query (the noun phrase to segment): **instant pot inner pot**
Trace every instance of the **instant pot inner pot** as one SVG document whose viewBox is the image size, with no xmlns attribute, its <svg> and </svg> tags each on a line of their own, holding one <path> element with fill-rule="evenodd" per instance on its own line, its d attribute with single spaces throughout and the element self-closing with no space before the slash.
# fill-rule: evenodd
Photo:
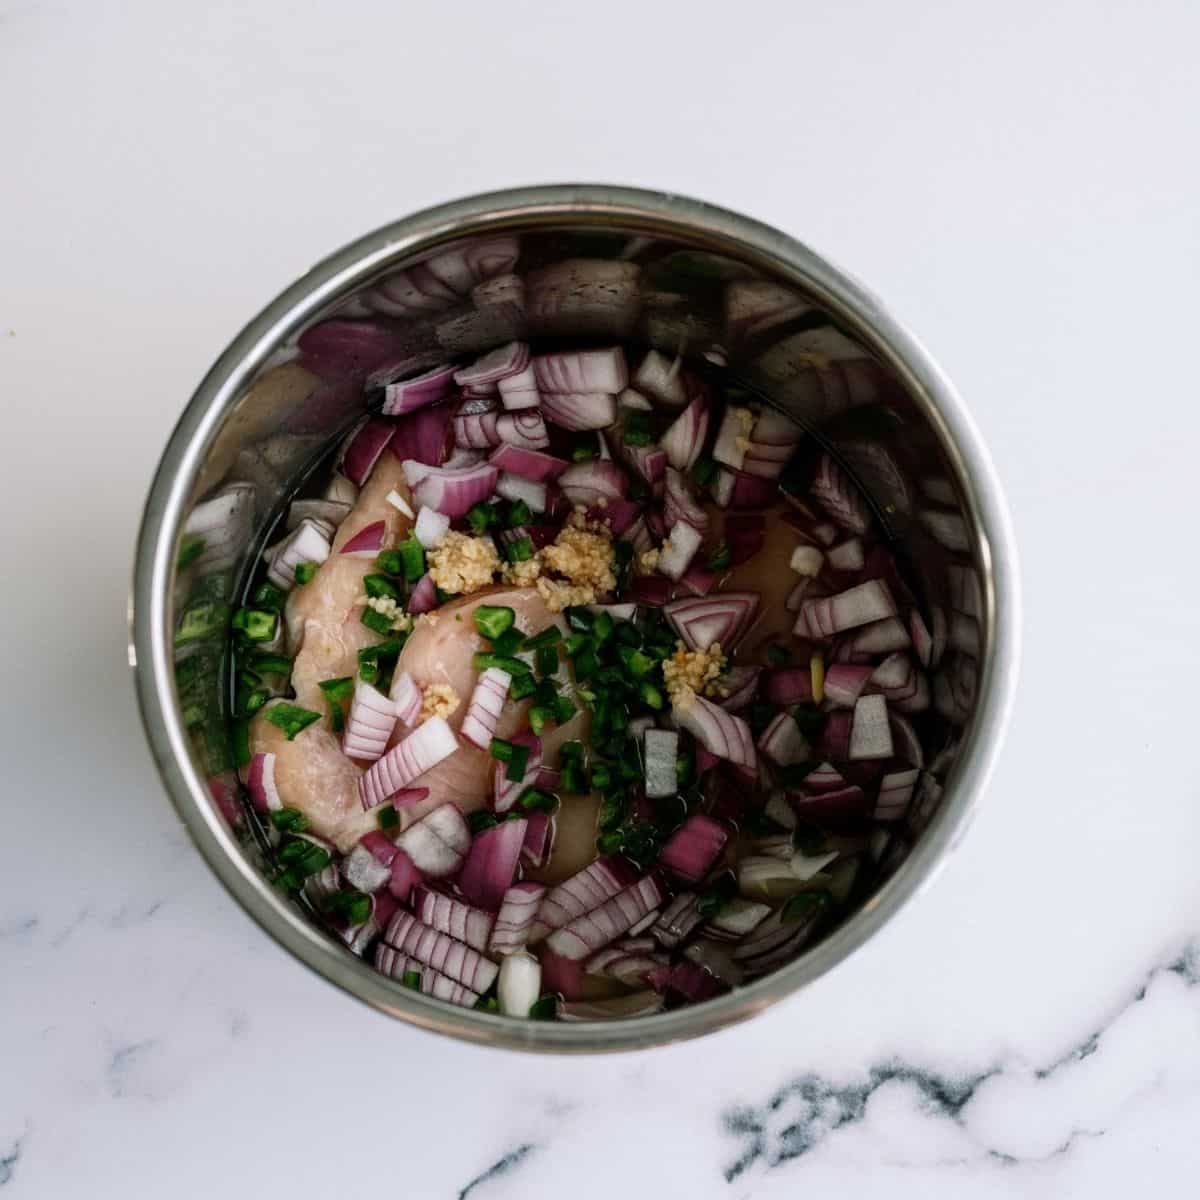
<svg viewBox="0 0 1200 1200">
<path fill-rule="evenodd" d="M 989 630 L 980 559 L 960 484 L 935 429 L 894 373 L 867 348 L 869 334 L 833 317 L 798 285 L 706 248 L 607 228 L 512 229 L 443 243 L 384 269 L 288 336 L 245 387 L 211 442 L 181 535 L 173 590 L 176 637 L 176 701 L 198 774 L 207 780 L 215 808 L 238 834 L 244 855 L 262 872 L 276 871 L 271 832 L 249 804 L 239 778 L 238 726 L 230 711 L 239 686 L 228 617 L 246 597 L 256 557 L 280 535 L 289 499 L 325 473 L 348 436 L 380 403 L 383 386 L 451 360 L 464 362 L 513 340 L 532 342 L 534 352 L 623 342 L 633 370 L 647 348 L 677 358 L 717 389 L 733 387 L 784 410 L 808 431 L 791 471 L 811 475 L 822 455 L 829 454 L 866 494 L 894 558 L 897 588 L 912 600 L 902 635 L 925 670 L 907 722 L 924 748 L 919 787 L 906 817 L 870 846 L 873 883 L 861 889 L 861 904 L 893 873 L 937 812 L 973 711 Z"/>
</svg>

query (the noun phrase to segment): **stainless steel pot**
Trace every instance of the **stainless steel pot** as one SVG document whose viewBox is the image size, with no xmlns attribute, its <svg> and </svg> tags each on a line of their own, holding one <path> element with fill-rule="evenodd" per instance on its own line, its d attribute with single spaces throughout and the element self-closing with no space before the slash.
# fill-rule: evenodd
<svg viewBox="0 0 1200 1200">
<path fill-rule="evenodd" d="M 1011 707 L 1017 673 L 1020 622 L 1016 555 L 1002 494 L 986 450 L 962 402 L 924 349 L 867 290 L 797 241 L 743 216 L 675 195 L 603 186 L 532 187 L 467 198 L 398 221 L 333 254 L 266 306 L 222 354 L 192 397 L 169 442 L 151 487 L 138 542 L 133 594 L 131 659 L 148 740 L 171 799 L 204 857 L 230 892 L 266 932 L 326 979 L 380 1010 L 428 1029 L 482 1043 L 552 1051 L 619 1051 L 693 1036 L 742 1020 L 819 977 L 862 944 L 927 882 L 959 838 L 989 778 Z M 947 664 L 934 679 L 945 746 L 902 836 L 892 842 L 873 893 L 838 928 L 788 966 L 716 1000 L 655 1016 L 581 1024 L 520 1021 L 454 1007 L 406 989 L 379 974 L 312 922 L 263 878 L 260 841 L 230 827 L 237 810 L 224 713 L 224 609 L 294 486 L 318 455 L 363 412 L 363 382 L 412 371 L 450 352 L 473 353 L 528 332 L 550 336 L 624 336 L 695 360 L 721 363 L 809 426 L 854 469 L 901 546 L 911 550 L 928 613 L 939 608 L 952 624 Z M 330 319 L 377 320 L 395 337 L 389 351 L 303 332 Z M 197 504 L 221 488 L 238 510 L 193 562 Z M 502 250 L 518 238 L 522 254 L 515 271 Z M 490 238 L 501 239 L 495 263 L 487 262 Z M 471 288 L 493 265 L 501 276 Z M 909 468 L 901 479 L 889 474 L 895 460 Z"/>
</svg>

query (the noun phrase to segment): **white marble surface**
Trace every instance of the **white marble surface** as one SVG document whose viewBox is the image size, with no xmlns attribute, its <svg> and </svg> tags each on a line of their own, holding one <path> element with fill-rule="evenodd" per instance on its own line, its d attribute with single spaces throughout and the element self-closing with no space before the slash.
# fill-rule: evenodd
<svg viewBox="0 0 1200 1200">
<path fill-rule="evenodd" d="M 1195 283 L 1200 271 L 1200 161 L 1194 152 L 1200 10 L 1188 3 L 871 4 L 607 5 L 463 5 L 215 3 L 0 1 L 0 396 L 3 402 L 7 644 L 0 696 L 5 815 L 0 901 L 0 1187 L 5 1197 L 460 1196 L 930 1197 L 1193 1195 L 1200 1162 L 1200 812 L 1194 766 L 1199 565 L 1190 529 L 1196 482 Z M 922 336 L 970 399 L 1010 491 L 1027 579 L 1027 661 L 1017 716 L 992 794 L 936 886 L 854 959 L 789 1003 L 704 1043 L 602 1060 L 533 1059 L 434 1040 L 361 1008 L 288 960 L 221 892 L 174 821 L 143 750 L 124 659 L 123 609 L 133 531 L 158 448 L 199 375 L 247 315 L 330 247 L 417 206 L 491 186 L 576 177 L 686 190 L 754 214 L 806 239 L 869 281 Z"/>
</svg>

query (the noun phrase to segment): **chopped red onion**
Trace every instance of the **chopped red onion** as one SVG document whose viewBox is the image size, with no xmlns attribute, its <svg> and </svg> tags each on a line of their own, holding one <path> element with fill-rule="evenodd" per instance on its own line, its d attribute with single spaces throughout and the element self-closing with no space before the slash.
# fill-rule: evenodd
<svg viewBox="0 0 1200 1200">
<path fill-rule="evenodd" d="M 389 883 L 391 876 L 390 864 L 381 863 L 371 849 L 360 842 L 340 863 L 340 873 L 350 887 L 367 894 L 375 893 Z"/>
<path fill-rule="evenodd" d="M 812 578 L 820 574 L 824 564 L 824 555 L 820 549 L 814 546 L 802 544 L 796 547 L 793 553 L 789 564 L 796 573 L 802 576 Z"/>
<path fill-rule="evenodd" d="M 880 695 L 861 696 L 855 703 L 850 739 L 849 758 L 854 761 L 891 758 L 893 753 L 893 745 L 886 699 Z"/>
<path fill-rule="evenodd" d="M 427 720 L 369 768 L 359 780 L 358 789 L 364 809 L 369 809 L 382 803 L 391 795 L 410 784 L 458 749 L 458 739 L 442 717 L 433 716 Z"/>
<path fill-rule="evenodd" d="M 501 440 L 498 430 L 499 414 L 490 407 L 478 408 L 476 402 L 464 402 L 455 413 L 452 421 L 455 441 L 458 446 L 473 449 L 486 449 L 499 444 Z"/>
<path fill-rule="evenodd" d="M 528 479 L 540 482 L 557 479 L 571 466 L 565 460 L 534 450 L 505 443 L 493 450 L 488 460 L 495 468 Z"/>
<path fill-rule="evenodd" d="M 471 387 L 496 384 L 500 381 L 524 370 L 531 360 L 529 345 L 521 342 L 511 342 L 491 351 L 467 367 L 457 370 L 454 374 L 454 381 L 461 385 Z"/>
<path fill-rule="evenodd" d="M 606 393 L 614 396 L 625 388 L 629 380 L 623 349 L 619 345 L 603 349 L 576 351 L 534 356 L 533 367 L 538 386 L 545 392 L 562 394 L 579 393 Z"/>
<path fill-rule="evenodd" d="M 758 748 L 779 766 L 788 766 L 807 761 L 811 758 L 811 748 L 790 712 L 785 711 L 778 714 L 770 723 L 758 739 Z"/>
<path fill-rule="evenodd" d="M 858 630 L 851 643 L 854 652 L 867 655 L 884 654 L 907 648 L 911 642 L 902 622 L 894 618 L 888 618 L 870 623 Z"/>
<path fill-rule="evenodd" d="M 632 383 L 636 389 L 670 408 L 679 408 L 687 403 L 687 391 L 681 371 L 682 359 L 679 355 L 673 362 L 657 350 L 651 349 L 646 354 L 633 376 Z"/>
<path fill-rule="evenodd" d="M 545 512 L 547 508 L 547 484 L 523 478 L 518 475 L 503 471 L 499 476 L 496 486 L 496 491 L 499 496 L 512 502 L 524 501 L 533 512 Z"/>
<path fill-rule="evenodd" d="M 484 751 L 490 746 L 511 685 L 512 677 L 508 672 L 498 668 L 487 668 L 479 677 L 472 695 L 468 709 L 459 731 L 461 737 Z"/>
<path fill-rule="evenodd" d="M 412 534 L 425 549 L 432 549 L 441 544 L 450 528 L 450 517 L 431 508 L 422 507 L 418 512 Z"/>
<path fill-rule="evenodd" d="M 538 999 L 541 987 L 542 969 L 538 959 L 522 950 L 507 955 L 501 963 L 497 985 L 497 996 L 500 1012 L 504 1015 L 516 1017 L 528 1017 L 531 1007 Z"/>
<path fill-rule="evenodd" d="M 834 569 L 842 571 L 853 571 L 862 569 L 865 563 L 865 554 L 862 541 L 857 538 L 852 538 L 831 548 L 828 553 L 828 561 Z"/>
<path fill-rule="evenodd" d="M 487 951 L 493 956 L 510 954 L 522 949 L 525 945 L 546 889 L 543 884 L 530 881 L 514 884 L 505 891 L 492 931 Z"/>
<path fill-rule="evenodd" d="M 402 352 L 403 338 L 392 325 L 370 320 L 350 320 L 336 318 L 316 323 L 298 336 L 297 345 L 302 355 L 302 365 L 324 379 L 339 380 L 351 377 L 360 379 L 377 366 L 393 359 Z"/>
<path fill-rule="evenodd" d="M 932 636 L 920 612 L 914 608 L 909 615 L 909 631 L 914 650 L 920 663 L 927 668 L 931 665 L 933 646 Z"/>
<path fill-rule="evenodd" d="M 733 649 L 748 628 L 758 608 L 759 596 L 752 592 L 723 592 L 710 597 L 680 599 L 664 605 L 664 615 L 690 650 L 707 650 L 716 642 L 727 652 Z"/>
<path fill-rule="evenodd" d="M 402 464 L 415 500 L 420 505 L 429 507 L 452 518 L 462 517 L 475 504 L 487 499 L 494 492 L 498 474 L 496 466 L 489 462 L 457 468 L 447 467 L 431 467 L 409 460 Z"/>
<path fill-rule="evenodd" d="M 625 388 L 618 397 L 618 406 L 622 408 L 645 412 L 653 412 L 653 404 L 633 388 Z"/>
<path fill-rule="evenodd" d="M 667 949 L 672 949 L 689 936 L 701 923 L 703 919 L 697 908 L 698 897 L 692 892 L 686 891 L 678 894 L 664 909 L 652 929 L 652 936 Z"/>
<path fill-rule="evenodd" d="M 702 567 L 693 561 L 693 563 L 679 580 L 680 585 L 692 596 L 701 597 L 708 595 L 716 583 L 718 578 L 717 574 Z"/>
<path fill-rule="evenodd" d="M 264 814 L 284 808 L 275 780 L 276 755 L 272 753 L 256 753 L 252 757 L 247 770 L 246 788 L 255 809 Z"/>
<path fill-rule="evenodd" d="M 885 773 L 880 782 L 880 788 L 873 814 L 875 821 L 891 821 L 903 819 L 911 802 L 920 772 L 917 768 Z"/>
<path fill-rule="evenodd" d="M 342 555 L 363 558 L 375 558 L 383 548 L 386 532 L 386 522 L 377 521 L 367 525 L 343 543 L 339 553 Z"/>
<path fill-rule="evenodd" d="M 426 573 L 415 585 L 406 606 L 409 614 L 416 615 L 432 611 L 438 606 L 437 591 L 436 586 L 430 574 Z"/>
<path fill-rule="evenodd" d="M 712 493 L 718 506 L 724 508 L 762 508 L 770 505 L 777 495 L 777 485 L 774 480 L 762 478 L 726 467 L 720 467 L 712 485 Z"/>
<path fill-rule="evenodd" d="M 389 893 L 401 903 L 406 903 L 413 888 L 423 881 L 423 876 L 407 853 L 399 849 L 391 864 L 391 876 L 389 884 Z"/>
<path fill-rule="evenodd" d="M 550 931 L 560 928 L 579 916 L 598 907 L 630 883 L 630 869 L 624 860 L 605 857 L 596 860 L 549 891 L 543 899 L 528 940 L 532 943 L 541 939 Z"/>
<path fill-rule="evenodd" d="M 547 994 L 557 993 L 568 1000 L 578 999 L 584 989 L 584 974 L 581 962 L 561 956 L 546 948 L 541 948 L 539 955 L 543 970 L 542 987 Z"/>
<path fill-rule="evenodd" d="M 852 708 L 864 690 L 874 670 L 871 666 L 837 663 L 827 668 L 824 683 L 824 697 L 826 702 L 836 707 Z"/>
<path fill-rule="evenodd" d="M 409 460 L 429 466 L 437 466 L 443 463 L 446 455 L 448 438 L 450 433 L 452 410 L 448 405 L 437 405 L 420 409 L 396 421 L 396 432 L 388 447 L 390 453 L 402 463 Z"/>
<path fill-rule="evenodd" d="M 602 393 L 547 393 L 542 396 L 541 412 L 546 420 L 568 431 L 580 431 L 604 429 L 614 424 L 616 417 L 616 402 L 614 396 Z"/>
<path fill-rule="evenodd" d="M 480 994 L 487 991 L 495 980 L 499 969 L 496 965 L 465 944 L 424 924 L 407 912 L 396 913 L 385 930 L 384 937 L 387 944 Z"/>
<path fill-rule="evenodd" d="M 730 668 L 721 679 L 720 684 L 722 690 L 726 693 L 719 701 L 721 707 L 731 712 L 736 712 L 747 706 L 755 698 L 762 669 L 758 667 L 742 666 Z"/>
<path fill-rule="evenodd" d="M 514 411 L 536 408 L 541 404 L 541 398 L 537 385 L 533 367 L 531 363 L 520 371 L 499 381 L 497 385 L 505 410 Z"/>
<path fill-rule="evenodd" d="M 667 468 L 665 478 L 664 513 L 666 522 L 669 526 L 683 521 L 702 532 L 707 531 L 709 524 L 708 515 L 692 494 L 685 476 L 675 468 Z"/>
<path fill-rule="evenodd" d="M 721 824 L 702 814 L 696 813 L 688 817 L 666 842 L 659 860 L 661 867 L 687 882 L 695 884 L 705 876 L 722 853 L 729 836 L 728 830 Z"/>
<path fill-rule="evenodd" d="M 810 667 L 781 667 L 766 670 L 763 679 L 763 690 L 764 698 L 774 704 L 786 706 L 813 702 L 812 680 Z"/>
<path fill-rule="evenodd" d="M 804 786 L 806 791 L 837 791 L 845 786 L 846 781 L 839 771 L 829 762 L 823 762 L 805 777 Z"/>
<path fill-rule="evenodd" d="M 650 799 L 676 795 L 679 789 L 676 766 L 678 750 L 678 736 L 677 732 L 652 729 L 647 729 L 643 736 L 644 751 L 645 792 Z"/>
<path fill-rule="evenodd" d="M 885 582 L 877 580 L 871 580 L 833 596 L 806 601 L 802 606 L 793 631 L 799 637 L 822 638 L 854 628 L 895 616 L 897 608 Z"/>
<path fill-rule="evenodd" d="M 496 420 L 496 432 L 499 440 L 523 448 L 533 450 L 543 449 L 549 446 L 549 438 L 545 423 L 540 410 L 531 409 L 512 413 L 501 414 Z"/>
<path fill-rule="evenodd" d="M 398 845 L 409 857 L 420 872 L 430 878 L 444 878 L 457 872 L 462 866 L 464 858 L 471 843 L 470 832 L 460 811 L 453 803 L 447 802 L 434 809 L 403 831 L 396 840 Z"/>
<path fill-rule="evenodd" d="M 440 401 L 449 391 L 456 370 L 451 364 L 434 368 L 412 378 L 388 384 L 385 388 L 382 412 L 386 415 L 401 415 Z"/>
<path fill-rule="evenodd" d="M 508 811 L 527 787 L 536 786 L 536 777 L 541 765 L 541 739 L 532 733 L 522 733 L 509 739 L 514 745 L 526 747 L 529 752 L 527 759 L 525 775 L 521 780 L 517 781 L 507 779 L 507 771 L 503 764 L 498 767 L 494 779 L 493 806 L 496 813 L 501 814 Z"/>
<path fill-rule="evenodd" d="M 272 558 L 268 570 L 268 578 L 279 588 L 287 590 L 295 585 L 295 568 L 302 563 L 324 563 L 331 553 L 330 539 L 324 527 L 313 518 L 307 516 L 280 544 Z"/>
<path fill-rule="evenodd" d="M 597 907 L 576 917 L 547 937 L 547 949 L 565 958 L 578 961 L 625 933 L 663 900 L 662 888 L 653 876 L 647 876 L 632 885 L 620 891 Z"/>
<path fill-rule="evenodd" d="M 365 483 L 376 463 L 395 435 L 397 427 L 395 422 L 378 417 L 368 417 L 350 436 L 342 453 L 339 469 L 351 482 L 360 487 Z"/>
<path fill-rule="evenodd" d="M 481 952 L 486 951 L 496 918 L 492 913 L 472 906 L 446 894 L 424 887 L 416 889 L 413 899 L 413 911 L 419 920 L 427 925 L 460 941 Z"/>
<path fill-rule="evenodd" d="M 703 393 L 697 395 L 671 424 L 661 438 L 659 443 L 671 466 L 681 471 L 690 470 L 702 452 L 707 435 L 709 420 L 709 411 L 707 395 Z"/>
<path fill-rule="evenodd" d="M 852 720 L 852 714 L 844 711 L 834 711 L 829 714 L 818 738 L 815 747 L 820 757 L 842 762 L 848 758 Z"/>
<path fill-rule="evenodd" d="M 550 857 L 556 830 L 555 818 L 550 814 L 542 810 L 533 810 L 526 816 L 526 829 L 524 841 L 521 850 L 521 863 L 535 869 L 544 866 Z M 558 773 L 541 767 L 538 777 L 538 786 L 554 792 L 558 787 Z"/>
<path fill-rule="evenodd" d="M 771 912 L 770 905 L 740 897 L 734 897 L 709 921 L 705 931 L 711 936 L 732 939 L 740 939 L 752 933 Z"/>
<path fill-rule="evenodd" d="M 376 761 L 385 751 L 397 719 L 396 703 L 360 678 L 355 681 L 354 693 L 343 739 L 343 752 L 349 757 L 370 762 Z"/>
<path fill-rule="evenodd" d="M 753 769 L 758 764 L 751 732 L 746 722 L 700 696 L 694 695 L 682 705 L 677 701 L 671 710 L 680 727 L 690 733 L 713 754 L 737 764 Z"/>
<path fill-rule="evenodd" d="M 504 821 L 478 834 L 474 839 L 458 880 L 458 886 L 467 899 L 482 908 L 494 911 L 498 909 L 508 888 L 513 884 L 526 831 L 526 821 L 522 818 Z"/>
<path fill-rule="evenodd" d="M 918 511 L 917 516 L 921 523 L 936 540 L 947 549 L 964 554 L 970 550 L 970 538 L 966 524 L 959 511 L 926 508 Z"/>
<path fill-rule="evenodd" d="M 671 527 L 667 541 L 662 546 L 657 566 L 660 573 L 672 580 L 679 580 L 686 571 L 702 544 L 703 534 L 694 526 L 682 520 Z"/>
<path fill-rule="evenodd" d="M 558 482 L 563 492 L 572 503 L 588 506 L 596 504 L 602 499 L 624 499 L 628 492 L 628 478 L 616 463 L 594 460 L 569 466 L 559 477 Z"/>
<path fill-rule="evenodd" d="M 405 955 L 383 941 L 376 946 L 373 959 L 376 969 L 389 978 L 400 979 L 414 970 L 420 974 L 422 993 L 468 1008 L 474 1007 L 479 999 L 479 993 L 468 988 L 415 959 Z"/>
</svg>

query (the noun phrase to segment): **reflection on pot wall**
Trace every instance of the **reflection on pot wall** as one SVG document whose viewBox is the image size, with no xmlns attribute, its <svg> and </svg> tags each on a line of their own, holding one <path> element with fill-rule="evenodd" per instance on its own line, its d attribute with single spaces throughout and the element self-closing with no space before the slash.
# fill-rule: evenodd
<svg viewBox="0 0 1200 1200">
<path fill-rule="evenodd" d="M 889 791 L 876 797 L 876 826 L 862 846 L 854 889 L 861 902 L 893 871 L 934 814 L 965 726 L 973 713 L 985 634 L 985 609 L 968 520 L 934 431 L 898 381 L 809 298 L 746 265 L 688 246 L 592 229 L 527 232 L 465 239 L 392 267 L 281 346 L 215 436 L 178 546 L 175 683 L 198 769 L 208 780 L 215 806 L 242 835 L 247 854 L 272 873 L 278 832 L 255 811 L 243 786 L 247 766 L 246 717 L 273 697 L 288 695 L 287 658 L 303 630 L 288 631 L 286 612 L 272 617 L 274 598 L 249 569 L 263 547 L 303 557 L 319 552 L 378 457 L 389 453 L 396 419 L 378 415 L 384 387 L 513 343 L 531 341 L 535 351 L 611 343 L 627 343 L 633 391 L 686 404 L 700 394 L 723 395 L 749 413 L 734 461 L 714 463 L 702 486 L 728 515 L 723 528 L 738 531 L 752 554 L 761 543 L 763 523 L 755 517 L 771 510 L 770 527 L 787 526 L 790 545 L 811 543 L 825 565 L 817 576 L 796 575 L 787 604 L 830 668 L 891 652 L 871 685 L 888 696 L 894 759 L 888 764 Z M 510 410 L 517 418 L 524 379 L 536 397 L 531 367 L 495 387 L 455 389 L 428 432 L 482 452 L 499 441 L 497 424 Z M 861 578 L 886 578 L 900 611 L 867 627 L 832 636 L 823 628 L 819 601 Z M 623 441 L 619 424 L 605 443 L 652 502 L 661 493 L 661 466 L 640 447 Z M 804 428 L 784 439 L 754 438 L 764 405 L 775 405 Z M 334 930 L 355 950 L 369 942 L 370 921 Z M 336 873 L 313 872 L 306 893 L 310 902 L 337 884 Z M 231 629 L 231 617 L 245 605 L 265 614 L 255 628 Z M 622 536 L 649 537 L 640 518 Z M 296 551 L 305 529 L 318 551 Z M 711 454 L 718 430 L 708 428 L 703 446 Z M 343 472 L 329 485 L 332 452 Z M 276 572 L 275 584 L 290 584 L 289 571 Z"/>
</svg>

